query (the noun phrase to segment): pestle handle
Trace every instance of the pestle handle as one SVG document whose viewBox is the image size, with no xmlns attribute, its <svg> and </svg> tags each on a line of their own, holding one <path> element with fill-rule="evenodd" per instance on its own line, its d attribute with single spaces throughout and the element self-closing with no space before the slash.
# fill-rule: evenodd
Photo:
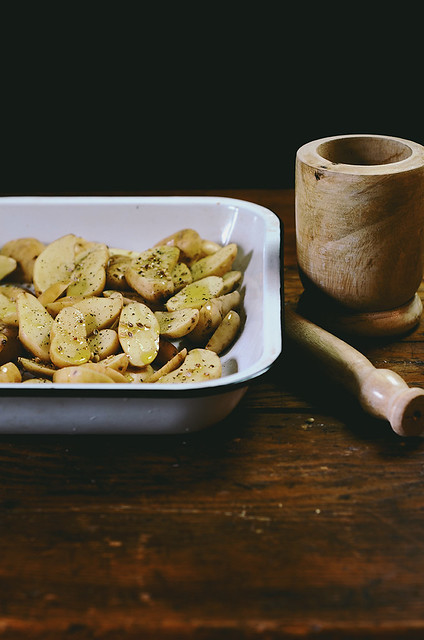
<svg viewBox="0 0 424 640">
<path fill-rule="evenodd" d="M 364 410 L 375 417 L 388 420 L 395 432 L 402 436 L 419 436 L 424 434 L 424 389 L 412 388 L 396 373 L 388 369 L 378 369 L 362 354 L 347 343 L 286 307 L 285 312 L 285 332 L 289 339 L 316 359 L 324 368 L 327 373 L 355 396 Z"/>
</svg>

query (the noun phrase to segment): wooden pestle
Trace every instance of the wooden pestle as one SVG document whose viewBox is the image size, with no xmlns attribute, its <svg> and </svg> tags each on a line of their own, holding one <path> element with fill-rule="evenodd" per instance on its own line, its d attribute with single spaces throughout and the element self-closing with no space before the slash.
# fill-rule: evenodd
<svg viewBox="0 0 424 640">
<path fill-rule="evenodd" d="M 342 340 L 291 310 L 285 307 L 285 333 L 288 338 L 318 361 L 329 375 L 357 397 L 362 408 L 372 416 L 388 420 L 393 430 L 400 436 L 419 436 L 424 434 L 424 389 L 412 388 L 396 373 L 388 369 L 376 369 L 365 356 Z"/>
</svg>

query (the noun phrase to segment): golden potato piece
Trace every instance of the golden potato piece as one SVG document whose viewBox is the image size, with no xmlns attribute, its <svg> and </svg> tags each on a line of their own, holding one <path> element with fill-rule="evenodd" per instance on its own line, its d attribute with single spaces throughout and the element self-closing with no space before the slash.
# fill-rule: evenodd
<svg viewBox="0 0 424 640">
<path fill-rule="evenodd" d="M 91 350 L 86 337 L 86 326 L 83 312 L 73 307 L 66 307 L 60 311 L 52 323 L 51 328 L 51 340 L 49 353 L 52 363 L 58 368 L 83 364 L 89 360 L 91 356 Z"/>
<path fill-rule="evenodd" d="M 22 381 L 21 373 L 16 365 L 12 362 L 8 362 L 0 366 L 0 383 L 17 383 Z"/>
<path fill-rule="evenodd" d="M 56 370 L 56 367 L 50 363 L 42 362 L 38 360 L 25 357 L 19 357 L 18 361 L 24 370 L 39 377 L 40 376 L 45 377 L 52 378 L 53 374 Z"/>
<path fill-rule="evenodd" d="M 102 371 L 94 370 L 83 365 L 78 366 L 68 366 L 57 370 L 53 376 L 53 383 L 72 383 L 76 384 L 87 383 L 114 383 L 114 380 L 108 375 Z"/>
<path fill-rule="evenodd" d="M 11 257 L 16 261 L 17 265 L 12 279 L 21 282 L 30 283 L 33 279 L 33 275 L 34 263 L 45 247 L 44 243 L 33 237 L 25 237 L 9 241 L 1 248 L 0 254 Z"/>
<path fill-rule="evenodd" d="M 185 308 L 195 308 L 199 309 L 211 298 L 219 296 L 223 288 L 223 281 L 221 277 L 217 276 L 210 276 L 201 279 L 188 285 L 168 300 L 165 305 L 168 311 L 174 311 Z"/>
<path fill-rule="evenodd" d="M 28 292 L 21 292 L 17 298 L 17 307 L 19 326 L 19 339 L 26 349 L 34 355 L 44 361 L 50 360 L 50 333 L 53 322 L 51 316 L 35 296 Z"/>
<path fill-rule="evenodd" d="M 121 255 L 117 254 L 110 257 L 106 270 L 106 286 L 112 289 L 123 290 L 128 289 L 128 284 L 125 275 L 126 271 L 132 264 L 134 260 L 130 255 Z"/>
<path fill-rule="evenodd" d="M 2 280 L 16 269 L 17 264 L 16 260 L 10 257 L 4 255 L 0 255 L 0 280 Z"/>
<path fill-rule="evenodd" d="M 156 383 L 184 383 L 210 381 L 210 380 L 220 378 L 222 374 L 222 369 L 220 357 L 215 352 L 208 350 L 199 348 L 189 351 L 182 365 L 175 370 L 159 378 Z"/>
<path fill-rule="evenodd" d="M 240 315 L 234 310 L 230 310 L 225 316 L 209 340 L 205 348 L 215 352 L 215 353 L 219 354 L 229 347 L 235 339 L 240 327 Z"/>
<path fill-rule="evenodd" d="M 54 283 L 68 280 L 75 267 L 75 255 L 78 244 L 85 241 L 73 234 L 68 234 L 48 244 L 35 260 L 33 268 L 33 282 L 36 295 L 39 295 Z"/>
<path fill-rule="evenodd" d="M 185 308 L 174 311 L 158 311 L 154 313 L 159 323 L 159 329 L 161 336 L 174 339 L 183 337 L 192 331 L 195 327 L 199 319 L 199 310 L 191 308 Z"/>
<path fill-rule="evenodd" d="M 230 310 L 239 306 L 240 302 L 240 292 L 234 291 L 211 299 L 200 309 L 198 322 L 188 337 L 190 341 L 199 344 L 204 344 L 219 325 L 224 317 Z"/>
<path fill-rule="evenodd" d="M 18 337 L 18 328 L 15 326 L 0 325 L 0 364 L 3 364 L 9 361 L 16 361 L 21 347 Z"/>
<path fill-rule="evenodd" d="M 106 268 L 109 258 L 109 252 L 107 246 L 101 243 L 94 243 L 90 248 L 78 254 L 73 271 L 71 275 L 71 283 L 68 287 L 67 294 L 71 296 L 97 296 L 102 293 L 106 283 Z"/>
<path fill-rule="evenodd" d="M 218 276 L 222 276 L 230 270 L 237 255 L 237 246 L 235 243 L 231 243 L 217 250 L 216 252 L 201 259 L 191 265 L 191 272 L 193 280 L 194 281 L 213 275 Z"/>
<path fill-rule="evenodd" d="M 187 355 L 187 350 L 188 349 L 184 348 L 180 351 L 179 351 L 159 369 L 146 378 L 144 382 L 152 383 L 158 381 L 162 377 L 167 374 L 177 369 L 184 361 Z"/>
<path fill-rule="evenodd" d="M 144 303 L 133 302 L 123 307 L 121 313 L 118 328 L 118 335 L 123 351 L 128 355 L 131 365 L 138 366 L 143 366 L 151 363 L 155 358 L 158 352 L 159 346 L 159 323 L 154 314 Z"/>
<path fill-rule="evenodd" d="M 99 330 L 111 327 L 119 317 L 123 304 L 122 295 L 109 297 L 93 296 L 87 297 L 75 302 L 72 306 L 82 312 L 85 320 L 87 335 Z"/>
<path fill-rule="evenodd" d="M 129 286 L 139 293 L 142 297 L 148 301 L 160 301 L 174 293 L 174 281 L 172 277 L 172 272 L 178 261 L 180 251 L 177 247 L 162 246 L 158 246 L 144 251 L 140 255 L 126 271 L 126 279 Z"/>
<path fill-rule="evenodd" d="M 100 360 L 102 361 L 109 356 L 116 354 L 120 346 L 117 331 L 107 328 L 96 331 L 95 333 L 88 337 L 88 344 L 92 353 L 91 360 Z"/>
<path fill-rule="evenodd" d="M 184 262 L 190 262 L 199 258 L 202 254 L 202 240 L 198 232 L 190 228 L 177 231 L 156 244 L 155 246 L 165 245 L 177 247 L 180 251 L 180 260 Z"/>
<path fill-rule="evenodd" d="M 224 282 L 224 288 L 222 293 L 225 294 L 232 292 L 236 285 L 238 285 L 241 280 L 242 276 L 242 272 L 238 270 L 232 270 L 225 272 L 222 277 Z"/>
<path fill-rule="evenodd" d="M 52 284 L 43 291 L 38 297 L 39 302 L 45 307 L 49 304 L 54 302 L 64 293 L 67 288 L 69 284 L 69 280 L 67 281 L 57 282 Z"/>
</svg>

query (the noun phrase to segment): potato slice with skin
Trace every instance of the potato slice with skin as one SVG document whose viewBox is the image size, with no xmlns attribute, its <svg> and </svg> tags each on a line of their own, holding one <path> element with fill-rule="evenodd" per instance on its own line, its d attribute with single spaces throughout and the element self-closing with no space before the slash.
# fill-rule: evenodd
<svg viewBox="0 0 424 640">
<path fill-rule="evenodd" d="M 170 312 L 156 311 L 155 315 L 159 322 L 160 332 L 161 336 L 175 339 L 183 337 L 192 331 L 195 327 L 199 318 L 199 309 L 185 308 Z"/>
<path fill-rule="evenodd" d="M 184 383 L 210 381 L 210 380 L 220 378 L 222 374 L 222 367 L 220 357 L 214 352 L 209 350 L 197 348 L 189 351 L 182 365 L 175 370 L 159 378 L 156 383 Z"/>
<path fill-rule="evenodd" d="M 193 280 L 194 281 L 213 275 L 218 276 L 223 276 L 226 272 L 230 270 L 237 255 L 238 246 L 234 243 L 230 243 L 214 253 L 199 260 L 191 265 L 191 272 Z"/>
<path fill-rule="evenodd" d="M 240 302 L 240 294 L 237 290 L 230 293 L 219 296 L 208 301 L 200 310 L 198 323 L 188 337 L 191 342 L 200 344 L 204 344 L 216 329 L 224 317 L 230 310 L 239 306 Z"/>
<path fill-rule="evenodd" d="M 35 260 L 33 270 L 33 282 L 36 295 L 39 295 L 54 283 L 68 280 L 75 266 L 75 254 L 78 244 L 84 240 L 72 234 L 68 234 L 48 244 Z"/>
<path fill-rule="evenodd" d="M 0 280 L 4 279 L 7 276 L 15 270 L 17 266 L 17 263 L 15 259 L 4 255 L 0 255 Z"/>
<path fill-rule="evenodd" d="M 238 270 L 231 270 L 227 272 L 222 276 L 224 283 L 223 295 L 232 292 L 234 288 L 241 280 L 242 276 L 242 272 Z"/>
<path fill-rule="evenodd" d="M 16 303 L 4 295 L 0 291 L 0 322 L 9 325 L 18 325 L 18 319 Z"/>
<path fill-rule="evenodd" d="M 38 299 L 43 306 L 44 306 L 55 301 L 64 293 L 67 288 L 69 284 L 69 280 L 66 281 L 58 282 L 52 284 L 39 295 Z"/>
<path fill-rule="evenodd" d="M 126 278 L 128 285 L 136 291 L 144 298 L 148 301 L 160 301 L 174 293 L 174 282 L 171 274 L 178 261 L 180 250 L 176 247 L 170 247 L 165 245 L 161 245 L 144 251 L 140 255 L 126 271 Z"/>
<path fill-rule="evenodd" d="M 110 257 L 106 270 L 106 286 L 113 289 L 124 290 L 128 289 L 128 284 L 125 275 L 127 269 L 133 264 L 134 260 L 130 255 L 121 255 L 117 254 Z"/>
<path fill-rule="evenodd" d="M 205 348 L 215 352 L 215 353 L 220 354 L 232 344 L 239 330 L 240 324 L 240 315 L 234 310 L 230 310 L 223 319 L 207 343 Z"/>
<path fill-rule="evenodd" d="M 119 350 L 120 344 L 117 332 L 115 330 L 106 328 L 95 332 L 95 333 L 88 337 L 88 344 L 92 353 L 91 359 L 94 361 L 101 361 L 110 356 L 115 354 Z"/>
<path fill-rule="evenodd" d="M 97 296 L 102 293 L 106 283 L 106 268 L 109 258 L 109 252 L 107 246 L 101 243 L 95 243 L 92 247 L 78 255 L 74 269 L 71 275 L 71 283 L 68 287 L 67 292 L 68 295 L 85 296 Z"/>
<path fill-rule="evenodd" d="M 145 382 L 146 379 L 154 373 L 153 367 L 149 364 L 143 367 L 131 367 L 130 365 L 125 373 L 126 379 L 127 377 L 127 382 L 136 384 Z"/>
<path fill-rule="evenodd" d="M 46 308 L 52 317 L 55 317 L 63 308 L 73 306 L 78 302 L 84 300 L 83 296 L 66 296 L 59 299 L 54 302 L 48 303 L 46 304 Z"/>
<path fill-rule="evenodd" d="M 118 328 L 118 335 L 123 351 L 128 355 L 130 363 L 135 366 L 143 366 L 151 363 L 155 358 L 158 352 L 159 346 L 159 323 L 154 314 L 144 303 L 133 302 L 123 307 L 121 313 Z"/>
<path fill-rule="evenodd" d="M 122 373 L 125 373 L 128 367 L 129 363 L 129 359 L 127 354 L 123 353 L 118 353 L 107 357 L 102 363 L 106 366 L 112 368 Z"/>
<path fill-rule="evenodd" d="M 114 380 L 108 375 L 102 371 L 94 370 L 83 365 L 78 366 L 70 366 L 59 369 L 53 374 L 53 383 L 72 383 L 76 384 L 97 383 L 109 383 L 113 384 Z"/>
<path fill-rule="evenodd" d="M 91 296 L 75 302 L 72 306 L 82 312 L 84 315 L 86 326 L 87 335 L 99 330 L 111 327 L 118 318 L 122 308 L 123 304 L 122 296 L 110 297 Z"/>
<path fill-rule="evenodd" d="M 12 279 L 16 281 L 28 283 L 32 282 L 33 276 L 34 263 L 45 247 L 44 243 L 33 237 L 26 237 L 8 241 L 2 248 L 0 253 L 15 259 L 17 263 L 17 267 L 13 273 Z"/>
<path fill-rule="evenodd" d="M 102 363 L 97 363 L 90 362 L 80 366 L 85 369 L 90 369 L 97 372 L 102 373 L 110 377 L 113 382 L 120 383 L 127 383 L 127 378 L 123 374 L 115 369 L 108 367 Z"/>
<path fill-rule="evenodd" d="M 17 366 L 12 362 L 8 362 L 0 366 L 0 383 L 16 383 L 22 381 L 22 377 L 20 372 Z"/>
<path fill-rule="evenodd" d="M 16 361 L 21 349 L 21 345 L 18 339 L 18 328 L 14 326 L 8 326 L 0 325 L 0 364 L 3 364 L 9 361 Z"/>
<path fill-rule="evenodd" d="M 66 307 L 57 315 L 51 326 L 50 359 L 57 368 L 79 365 L 89 361 L 91 354 L 90 347 L 86 338 L 86 327 L 84 315 L 81 311 L 73 307 Z"/>
<path fill-rule="evenodd" d="M 160 378 L 165 375 L 177 369 L 184 361 L 187 355 L 187 350 L 188 349 L 184 348 L 180 351 L 179 351 L 159 369 L 150 376 L 145 379 L 144 382 L 151 383 L 156 382 Z"/>
<path fill-rule="evenodd" d="M 223 288 L 223 279 L 218 276 L 210 276 L 201 279 L 188 285 L 168 300 L 165 305 L 168 311 L 173 311 L 184 308 L 195 308 L 200 309 L 208 299 L 219 296 Z"/>
<path fill-rule="evenodd" d="M 198 232 L 190 228 L 182 229 L 168 236 L 154 246 L 166 245 L 178 247 L 181 253 L 180 260 L 185 262 L 189 262 L 197 259 L 202 256 L 202 240 Z"/>
<path fill-rule="evenodd" d="M 17 308 L 19 324 L 19 338 L 24 347 L 34 355 L 44 361 L 50 361 L 50 334 L 53 323 L 51 316 L 35 296 L 28 292 L 22 292 L 17 298 Z"/>
<path fill-rule="evenodd" d="M 18 360 L 19 363 L 25 371 L 35 375 L 40 376 L 51 378 L 56 370 L 56 367 L 50 363 L 42 362 L 37 360 L 24 357 L 19 357 Z"/>
<path fill-rule="evenodd" d="M 184 287 L 192 282 L 192 275 L 190 270 L 188 266 L 183 262 L 179 262 L 174 268 L 171 273 L 174 285 L 174 292 L 176 293 Z"/>
</svg>

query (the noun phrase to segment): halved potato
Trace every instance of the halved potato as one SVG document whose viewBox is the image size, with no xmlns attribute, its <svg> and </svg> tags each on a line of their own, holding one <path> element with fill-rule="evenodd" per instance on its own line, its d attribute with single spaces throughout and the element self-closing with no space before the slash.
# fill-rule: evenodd
<svg viewBox="0 0 424 640">
<path fill-rule="evenodd" d="M 174 285 L 174 293 L 176 293 L 184 287 L 192 282 L 192 275 L 190 270 L 188 266 L 183 262 L 179 262 L 174 268 L 171 273 Z"/>
<path fill-rule="evenodd" d="M 126 271 L 126 278 L 128 285 L 136 291 L 144 298 L 148 301 L 159 301 L 173 294 L 174 290 L 174 282 L 172 276 L 172 272 L 178 261 L 180 250 L 176 247 L 170 247 L 165 245 L 161 245 L 144 251 L 140 255 Z"/>
<path fill-rule="evenodd" d="M 85 241 L 73 234 L 68 234 L 48 244 L 35 260 L 33 268 L 33 282 L 36 295 L 39 295 L 54 283 L 68 280 L 75 267 L 75 255 L 78 244 Z"/>
<path fill-rule="evenodd" d="M 129 363 L 129 359 L 127 354 L 123 353 L 118 353 L 107 357 L 103 362 L 105 366 L 113 368 L 121 373 L 125 373 L 128 367 Z"/>
<path fill-rule="evenodd" d="M 129 287 L 125 276 L 126 271 L 132 264 L 135 260 L 129 255 L 124 255 L 116 254 L 111 256 L 110 256 L 108 264 L 106 268 L 106 286 L 114 289 L 125 290 Z"/>
<path fill-rule="evenodd" d="M 55 317 L 63 308 L 73 306 L 78 302 L 84 300 L 84 296 L 67 296 L 60 298 L 54 302 L 46 303 L 46 308 L 52 317 Z"/>
<path fill-rule="evenodd" d="M 77 384 L 84 383 L 114 383 L 114 380 L 108 375 L 104 371 L 94 370 L 83 365 L 78 366 L 69 366 L 59 369 L 53 374 L 53 383 L 73 383 Z"/>
<path fill-rule="evenodd" d="M 18 295 L 16 304 L 17 308 L 19 325 L 19 338 L 24 347 L 34 355 L 44 361 L 50 360 L 50 333 L 53 323 L 53 319 L 47 311 L 35 296 L 28 292 L 23 292 Z"/>
<path fill-rule="evenodd" d="M 187 355 L 187 350 L 188 349 L 184 348 L 180 351 L 176 351 L 178 352 L 161 367 L 161 368 L 154 372 L 148 377 L 143 381 L 145 382 L 152 383 L 158 381 L 162 377 L 167 374 L 177 369 L 184 361 Z"/>
<path fill-rule="evenodd" d="M 84 315 L 81 311 L 73 307 L 66 307 L 59 312 L 51 326 L 51 340 L 49 353 L 51 361 L 59 368 L 63 367 L 79 365 L 89 361 L 91 354 L 91 350 L 86 337 L 86 327 Z"/>
<path fill-rule="evenodd" d="M 222 374 L 222 370 L 221 361 L 219 357 L 215 352 L 199 348 L 189 351 L 182 365 L 175 370 L 159 378 L 156 383 L 177 383 L 200 382 L 220 378 Z"/>
<path fill-rule="evenodd" d="M 90 248 L 78 254 L 73 271 L 71 275 L 71 283 L 68 287 L 67 294 L 71 296 L 98 296 L 104 289 L 106 282 L 106 268 L 109 258 L 109 252 L 107 246 L 101 243 L 94 243 Z"/>
<path fill-rule="evenodd" d="M 21 348 L 21 345 L 18 339 L 18 328 L 15 326 L 9 326 L 0 324 L 0 364 L 3 364 L 9 361 L 16 361 Z"/>
<path fill-rule="evenodd" d="M 16 260 L 17 267 L 13 273 L 13 280 L 28 283 L 32 282 L 33 276 L 34 263 L 45 247 L 44 243 L 33 237 L 25 237 L 12 240 L 6 243 L 2 248 L 0 253 Z"/>
<path fill-rule="evenodd" d="M 204 344 L 209 338 L 219 325 L 224 317 L 230 310 L 239 306 L 240 302 L 240 292 L 234 291 L 211 299 L 200 309 L 198 322 L 189 336 L 190 341 L 199 344 Z"/>
<path fill-rule="evenodd" d="M 193 280 L 194 281 L 213 275 L 218 276 L 223 276 L 226 272 L 230 270 L 237 255 L 237 246 L 235 243 L 231 243 L 223 247 L 222 247 L 214 253 L 205 257 L 200 259 L 191 265 L 191 272 Z"/>
<path fill-rule="evenodd" d="M 46 307 L 49 304 L 54 302 L 64 293 L 67 288 L 69 284 L 69 280 L 65 281 L 57 282 L 52 284 L 39 295 L 38 298 L 41 304 Z"/>
<path fill-rule="evenodd" d="M 100 297 L 102 296 L 91 296 L 75 302 L 72 306 L 80 311 L 84 314 L 87 336 L 95 331 L 111 327 L 118 318 L 122 308 L 123 304 L 122 296 Z"/>
<path fill-rule="evenodd" d="M 118 328 L 118 335 L 123 350 L 128 356 L 131 364 L 137 366 L 143 366 L 152 362 L 155 358 L 158 352 L 159 346 L 159 323 L 153 312 L 145 304 L 138 302 L 132 302 L 122 308 Z"/>
<path fill-rule="evenodd" d="M 16 383 L 22 381 L 22 377 L 20 372 L 17 366 L 12 362 L 8 362 L 0 366 L 0 383 Z"/>
<path fill-rule="evenodd" d="M 219 354 L 231 345 L 235 338 L 239 330 L 241 320 L 239 314 L 234 310 L 230 310 L 225 316 L 212 335 L 205 347 L 205 348 L 215 352 L 215 353 Z"/>
<path fill-rule="evenodd" d="M 198 280 L 188 285 L 168 300 L 165 305 L 168 311 L 173 311 L 184 308 L 195 308 L 200 309 L 208 299 L 219 296 L 223 288 L 223 281 L 221 277 L 217 276 L 210 276 Z"/>
<path fill-rule="evenodd" d="M 185 308 L 174 311 L 156 311 L 155 315 L 159 323 L 159 328 L 161 336 L 175 339 L 176 338 L 180 338 L 191 332 L 195 327 L 199 318 L 199 310 L 191 308 Z"/>
<path fill-rule="evenodd" d="M 19 357 L 18 361 L 24 370 L 39 377 L 39 376 L 51 378 L 56 370 L 56 367 L 50 363 L 40 361 L 36 359 L 32 359 L 25 357 Z"/>
<path fill-rule="evenodd" d="M 0 292 L 0 322 L 9 325 L 18 325 L 18 320 L 16 303 L 10 299 Z"/>
<path fill-rule="evenodd" d="M 17 266 L 17 263 L 15 259 L 4 255 L 0 255 L 0 280 L 4 279 L 7 276 L 15 270 Z"/>
<path fill-rule="evenodd" d="M 198 232 L 190 228 L 182 229 L 168 236 L 154 246 L 168 245 L 177 247 L 181 253 L 180 260 L 184 262 L 190 262 L 199 258 L 202 254 L 202 239 L 198 233 Z"/>
<path fill-rule="evenodd" d="M 94 332 L 93 334 L 88 337 L 88 343 L 92 353 L 91 359 L 103 361 L 106 358 L 117 353 L 120 346 L 120 344 L 117 332 L 113 329 L 105 328 Z"/>
<path fill-rule="evenodd" d="M 101 362 L 97 363 L 89 362 L 79 366 L 84 369 L 90 369 L 99 373 L 104 374 L 111 378 L 113 382 L 120 383 L 124 383 L 128 382 L 127 378 L 122 373 L 111 367 L 109 367 L 102 363 Z"/>
<path fill-rule="evenodd" d="M 223 293 L 224 294 L 231 292 L 234 288 L 241 280 L 242 276 L 242 272 L 238 270 L 232 270 L 225 272 L 222 277 L 224 282 L 224 286 Z"/>
</svg>

